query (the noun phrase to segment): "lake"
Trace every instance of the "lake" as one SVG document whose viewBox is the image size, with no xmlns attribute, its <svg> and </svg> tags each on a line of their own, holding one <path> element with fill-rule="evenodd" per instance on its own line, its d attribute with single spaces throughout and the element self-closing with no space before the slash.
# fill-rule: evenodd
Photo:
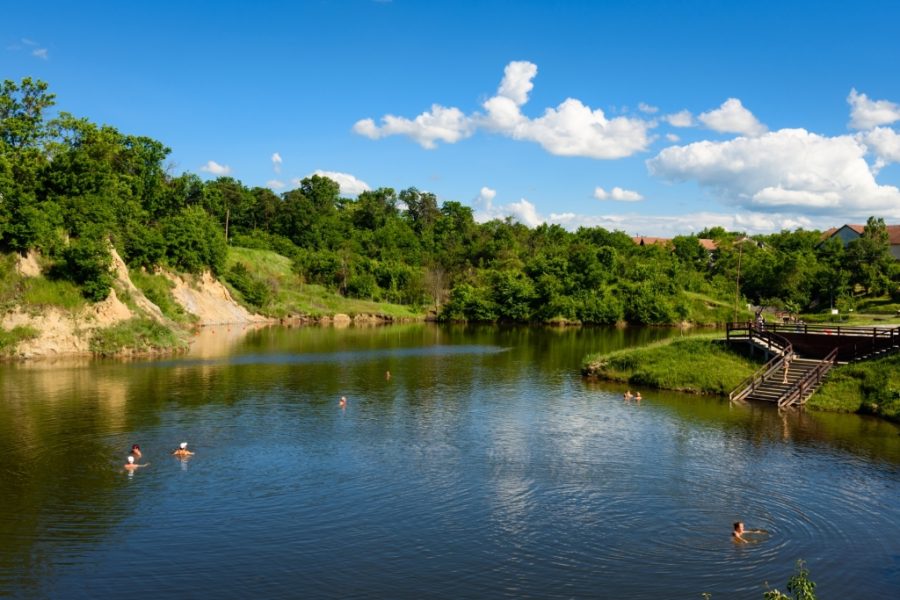
<svg viewBox="0 0 900 600">
<path fill-rule="evenodd" d="M 0 598 L 133 598 L 650 598 L 762 598 L 766 583 L 783 590 L 798 558 L 805 560 L 822 598 L 892 597 L 900 587 L 900 427 L 870 418 L 809 412 L 780 413 L 768 405 L 730 406 L 726 400 L 644 390 L 642 403 L 622 401 L 623 386 L 583 381 L 578 372 L 582 356 L 681 334 L 677 330 L 466 327 L 418 324 L 364 328 L 273 327 L 245 332 L 230 328 L 205 329 L 191 354 L 175 358 L 133 361 L 70 361 L 0 364 Z M 729 533 L 734 520 L 770 532 L 752 544 L 735 545 Z M 132 443 L 141 444 L 147 466 L 128 474 L 122 467 Z M 183 462 L 169 453 L 183 440 L 196 454 Z"/>
</svg>

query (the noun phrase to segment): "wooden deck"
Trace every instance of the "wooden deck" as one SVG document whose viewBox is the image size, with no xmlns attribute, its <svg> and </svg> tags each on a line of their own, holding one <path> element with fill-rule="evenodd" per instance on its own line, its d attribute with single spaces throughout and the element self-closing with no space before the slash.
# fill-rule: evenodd
<svg viewBox="0 0 900 600">
<path fill-rule="evenodd" d="M 848 327 L 800 324 L 769 324 L 757 328 L 752 322 L 727 324 L 726 335 L 729 344 L 748 344 L 751 350 L 764 352 L 769 361 L 739 385 L 729 396 L 732 401 L 751 400 L 774 402 L 781 407 L 803 405 L 822 383 L 832 367 L 839 362 L 848 362 L 875 358 L 900 350 L 900 327 Z M 787 370 L 784 362 L 790 357 Z"/>
</svg>

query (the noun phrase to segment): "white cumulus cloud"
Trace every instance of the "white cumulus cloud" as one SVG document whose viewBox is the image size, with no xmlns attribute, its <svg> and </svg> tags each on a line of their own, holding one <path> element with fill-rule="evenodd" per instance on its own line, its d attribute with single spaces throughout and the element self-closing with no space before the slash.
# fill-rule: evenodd
<svg viewBox="0 0 900 600">
<path fill-rule="evenodd" d="M 672 126 L 682 128 L 694 126 L 694 121 L 693 116 L 689 110 L 683 110 L 676 113 L 666 115 L 661 117 Z"/>
<path fill-rule="evenodd" d="M 266 186 L 272 189 L 276 190 L 281 189 L 285 187 L 285 183 L 282 181 L 276 179 L 272 179 L 267 181 Z"/>
<path fill-rule="evenodd" d="M 490 188 L 486 186 L 481 188 L 478 196 L 475 201 L 476 203 L 489 209 L 491 208 L 492 202 L 496 195 L 496 190 Z"/>
<path fill-rule="evenodd" d="M 669 146 L 647 162 L 649 173 L 670 181 L 694 180 L 700 185 L 711 189 L 724 201 L 755 211 L 814 213 L 861 217 L 877 213 L 894 218 L 900 217 L 900 190 L 893 186 L 878 184 L 865 158 L 867 148 L 854 136 L 827 137 L 799 129 L 783 129 L 752 138 L 743 137 L 721 142 L 703 141 L 681 146 Z"/>
<path fill-rule="evenodd" d="M 541 117 L 532 119 L 521 113 L 521 106 L 528 101 L 527 92 L 532 89 L 531 79 L 537 75 L 537 66 L 527 62 L 514 62 L 507 66 L 503 80 L 497 94 L 482 104 L 487 114 L 479 119 L 480 124 L 486 128 L 515 139 L 536 142 L 552 154 L 564 156 L 581 156 L 602 159 L 622 158 L 646 149 L 650 142 L 648 130 L 655 126 L 652 122 L 637 118 L 619 117 L 608 119 L 602 109 L 592 109 L 576 99 L 568 98 L 555 108 L 547 108 Z M 515 94 L 508 93 L 508 90 L 517 90 Z"/>
<path fill-rule="evenodd" d="M 658 112 L 660 108 L 648 104 L 643 102 L 639 102 L 638 109 L 642 112 L 649 114 L 654 114 Z"/>
<path fill-rule="evenodd" d="M 271 158 L 273 169 L 275 173 L 281 173 L 282 159 L 279 153 L 276 152 L 272 154 Z"/>
<path fill-rule="evenodd" d="M 763 134 L 767 131 L 767 127 L 759 122 L 755 116 L 743 106 L 740 100 L 735 98 L 729 98 L 717 109 L 702 113 L 698 116 L 698 120 L 711 130 L 726 133 L 734 133 L 751 136 L 758 136 Z"/>
<path fill-rule="evenodd" d="M 516 202 L 494 207 L 493 201 L 497 194 L 496 190 L 486 187 L 482 187 L 474 202 L 477 209 L 473 216 L 477 222 L 483 222 L 510 217 L 519 222 L 532 227 L 542 224 L 546 220 L 538 213 L 534 204 L 523 198 Z"/>
<path fill-rule="evenodd" d="M 563 156 L 581 156 L 602 159 L 622 158 L 647 149 L 650 142 L 648 131 L 656 126 L 654 122 L 639 118 L 619 117 L 609 119 L 601 109 L 592 109 L 577 99 L 569 98 L 554 108 L 546 108 L 541 116 L 533 119 L 523 114 L 521 108 L 527 103 L 537 71 L 537 66 L 527 61 L 512 61 L 504 68 L 504 76 L 495 95 L 483 103 L 486 114 L 475 113 L 467 115 L 457 108 L 433 104 L 430 110 L 412 119 L 390 115 L 383 116 L 380 126 L 372 119 L 362 119 L 352 127 L 356 133 L 374 139 L 392 135 L 406 135 L 426 148 L 434 148 L 437 141 L 454 143 L 470 136 L 480 127 L 517 140 L 536 142 L 550 153 Z"/>
<path fill-rule="evenodd" d="M 326 171 L 319 169 L 307 175 L 306 178 L 316 175 L 326 177 L 339 184 L 341 193 L 348 196 L 357 196 L 362 192 L 371 190 L 371 187 L 365 182 L 357 178 L 352 174 L 330 171 Z M 302 178 L 297 178 L 291 181 L 296 185 L 299 185 Z"/>
<path fill-rule="evenodd" d="M 643 196 L 637 192 L 624 189 L 620 187 L 613 187 L 612 190 L 608 191 L 601 187 L 596 187 L 594 191 L 594 198 L 601 200 L 609 200 L 631 202 L 643 200 Z"/>
<path fill-rule="evenodd" d="M 206 172 L 210 173 L 217 176 L 228 176 L 231 172 L 231 167 L 226 165 L 222 165 L 210 159 L 206 164 L 202 166 L 200 170 Z"/>
<path fill-rule="evenodd" d="M 878 126 L 890 124 L 900 120 L 900 105 L 886 100 L 871 101 L 866 94 L 857 92 L 855 88 L 851 90 L 847 100 L 851 107 L 851 119 L 849 125 L 852 128 L 861 130 L 870 129 Z"/>
<path fill-rule="evenodd" d="M 520 106 L 524 104 L 528 101 L 528 95 L 533 88 L 532 79 L 537 75 L 537 66 L 531 62 L 525 61 L 512 61 L 504 68 L 504 77 L 498 89 L 497 96 L 507 98 L 516 104 Z"/>
<path fill-rule="evenodd" d="M 878 127 L 865 133 L 860 138 L 869 150 L 875 155 L 876 159 L 874 167 L 875 171 L 879 170 L 884 166 L 890 163 L 900 163 L 900 134 L 890 128 Z"/>
<path fill-rule="evenodd" d="M 422 113 L 412 120 L 406 118 L 389 115 L 384 116 L 380 127 L 371 119 L 363 119 L 354 124 L 353 131 L 371 139 L 379 139 L 383 137 L 394 135 L 406 135 L 414 140 L 426 149 L 432 149 L 436 147 L 436 141 L 442 141 L 448 143 L 454 143 L 472 135 L 475 129 L 471 119 L 458 109 L 453 107 L 448 108 L 434 103 L 430 111 Z"/>
<path fill-rule="evenodd" d="M 750 234 L 761 234 L 784 229 L 811 228 L 824 229 L 834 224 L 828 220 L 816 222 L 804 217 L 797 217 L 789 214 L 748 212 L 732 213 L 720 213 L 707 211 L 675 215 L 650 215 L 638 213 L 607 215 L 581 215 L 573 213 L 551 214 L 546 222 L 559 225 L 571 230 L 581 227 L 602 227 L 608 230 L 619 230 L 633 236 L 671 237 L 696 233 L 707 227 L 720 226 L 729 231 L 741 231 Z"/>
</svg>

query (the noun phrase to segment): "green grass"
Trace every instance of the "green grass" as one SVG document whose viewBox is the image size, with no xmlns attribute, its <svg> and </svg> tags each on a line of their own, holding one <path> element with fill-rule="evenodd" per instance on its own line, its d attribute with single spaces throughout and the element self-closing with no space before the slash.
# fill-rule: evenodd
<svg viewBox="0 0 900 600">
<path fill-rule="evenodd" d="M 22 303 L 29 308 L 41 308 L 53 306 L 74 312 L 84 307 L 87 303 L 79 287 L 71 281 L 50 279 L 39 277 L 25 278 L 22 282 Z"/>
<path fill-rule="evenodd" d="M 900 310 L 900 303 L 893 301 L 890 296 L 882 296 L 875 298 L 868 298 L 862 299 L 857 303 L 856 312 L 864 313 L 881 314 L 893 316 L 897 315 Z"/>
<path fill-rule="evenodd" d="M 303 283 L 298 275 L 294 272 L 291 260 L 272 251 L 237 247 L 230 247 L 225 269 L 229 269 L 237 262 L 243 262 L 253 276 L 264 281 L 272 292 L 271 300 L 261 308 L 252 307 L 250 309 L 272 317 L 283 317 L 289 315 L 303 315 L 315 317 L 326 316 L 342 313 L 352 316 L 363 314 L 383 315 L 402 320 L 422 319 L 423 315 L 403 305 L 374 302 L 344 297 L 320 285 Z M 229 289 L 239 301 L 244 301 L 239 292 L 229 285 Z"/>
<path fill-rule="evenodd" d="M 841 412 L 858 412 L 874 414 L 895 421 L 900 421 L 900 352 L 885 358 L 839 366 L 831 371 L 825 383 L 809 400 L 808 406 L 817 409 Z"/>
<path fill-rule="evenodd" d="M 18 326 L 10 330 L 0 328 L 0 355 L 8 355 L 13 352 L 18 344 L 23 341 L 37 337 L 38 331 L 31 327 L 25 326 Z"/>
<path fill-rule="evenodd" d="M 118 324 L 112 327 L 96 331 L 90 340 L 90 348 L 93 353 L 104 356 L 110 356 L 118 354 L 125 350 L 129 350 L 136 353 L 151 353 L 161 351 L 176 351 L 186 349 L 188 344 L 177 334 L 168 328 L 150 319 L 134 318 Z"/>
<path fill-rule="evenodd" d="M 642 347 L 623 350 L 607 354 L 590 355 L 584 359 L 582 371 L 586 375 L 612 381 L 624 382 L 636 385 L 701 394 L 714 394 L 727 395 L 746 377 L 753 373 L 759 365 L 751 360 L 729 350 L 722 339 L 717 336 L 695 336 L 685 339 L 666 340 Z"/>
<path fill-rule="evenodd" d="M 183 308 L 175 299 L 172 293 L 175 284 L 163 275 L 152 274 L 140 269 L 131 269 L 128 274 L 134 284 L 151 302 L 157 306 L 166 317 L 178 323 L 189 324 L 196 320 L 194 316 L 187 312 Z"/>
<path fill-rule="evenodd" d="M 732 322 L 735 318 L 734 302 L 727 302 L 702 293 L 685 291 L 684 296 L 690 301 L 688 320 L 699 325 L 712 325 Z M 747 320 L 753 314 L 746 310 L 745 306 L 741 306 L 737 312 L 737 320 Z"/>
</svg>

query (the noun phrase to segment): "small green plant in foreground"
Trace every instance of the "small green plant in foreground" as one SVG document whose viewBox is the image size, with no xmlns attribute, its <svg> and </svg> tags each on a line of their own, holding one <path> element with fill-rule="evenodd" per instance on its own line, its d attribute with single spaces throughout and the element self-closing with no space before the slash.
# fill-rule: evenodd
<svg viewBox="0 0 900 600">
<path fill-rule="evenodd" d="M 766 590 L 763 595 L 764 600 L 816 600 L 815 590 L 816 584 L 809 579 L 809 572 L 805 567 L 805 562 L 802 560 L 798 560 L 795 569 L 795 573 L 789 579 L 787 585 L 787 590 L 790 595 L 784 593 L 776 589 Z M 712 600 L 712 593 L 705 592 L 700 595 L 705 600 Z"/>
<path fill-rule="evenodd" d="M 805 564 L 803 560 L 798 560 L 796 564 L 794 575 L 789 578 L 787 585 L 787 590 L 791 595 L 785 594 L 777 589 L 769 590 L 764 593 L 764 600 L 816 600 L 815 590 L 816 584 L 809 579 L 809 571 L 805 568 Z"/>
<path fill-rule="evenodd" d="M 150 319 L 135 318 L 108 328 L 99 330 L 95 332 L 90 342 L 90 348 L 93 353 L 104 356 L 110 356 L 118 354 L 127 349 L 137 353 L 144 353 L 162 350 L 177 350 L 186 348 L 186 342 L 168 328 Z"/>
</svg>

